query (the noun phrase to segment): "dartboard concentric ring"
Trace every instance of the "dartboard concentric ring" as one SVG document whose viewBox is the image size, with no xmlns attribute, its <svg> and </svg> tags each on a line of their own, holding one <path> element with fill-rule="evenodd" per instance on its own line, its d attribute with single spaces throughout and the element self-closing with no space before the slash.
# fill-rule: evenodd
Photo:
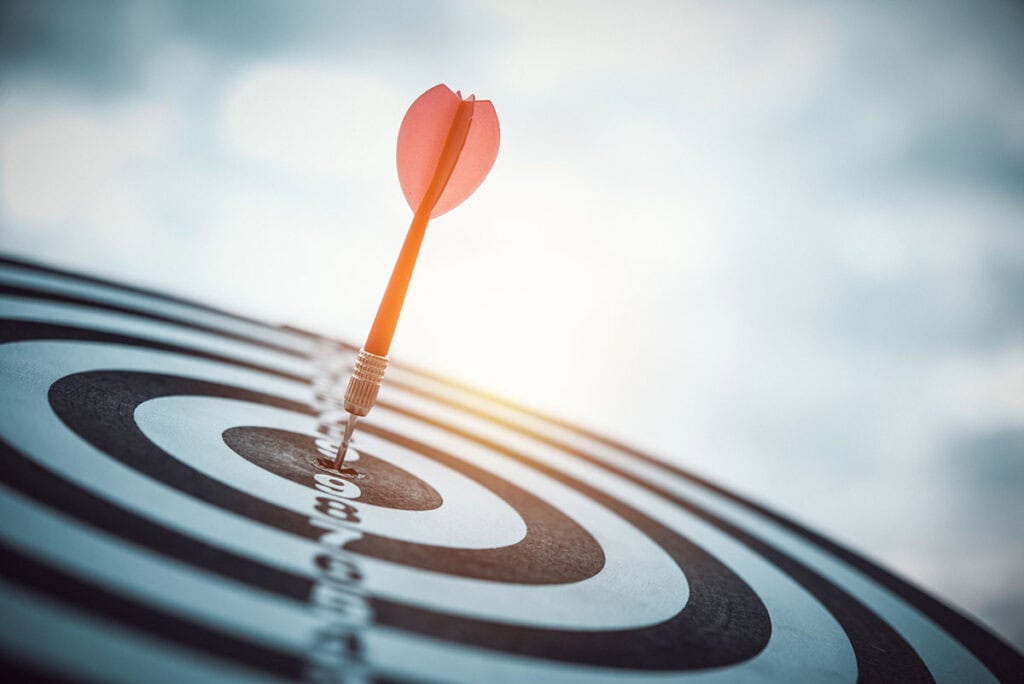
<svg viewBox="0 0 1024 684">
<path fill-rule="evenodd" d="M 932 597 L 820 535 L 696 476 L 610 440 L 400 363 L 390 371 L 380 402 L 356 436 L 353 477 L 342 477 L 317 465 L 338 438 L 338 387 L 355 353 L 351 346 L 291 328 L 276 327 L 163 295 L 16 261 L 0 261 L 0 456 L 0 509 L 4 522 L 0 544 L 0 649 L 8 675 L 78 681 L 593 681 L 599 682 L 886 681 L 987 682 L 1024 680 L 1024 660 L 1011 647 Z"/>
</svg>

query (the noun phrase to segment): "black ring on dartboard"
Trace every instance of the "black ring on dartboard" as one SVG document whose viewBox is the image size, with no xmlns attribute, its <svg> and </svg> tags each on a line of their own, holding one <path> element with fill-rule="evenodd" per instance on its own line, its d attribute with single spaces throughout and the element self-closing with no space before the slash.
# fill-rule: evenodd
<svg viewBox="0 0 1024 684">
<path fill-rule="evenodd" d="M 102 528 L 110 528 L 113 515 L 120 516 L 118 534 L 143 546 L 157 531 L 192 563 L 211 571 L 231 566 L 233 578 L 243 577 L 252 586 L 298 598 L 303 595 L 303 580 L 155 525 L 94 496 L 65 481 L 55 481 L 49 472 L 28 460 L 2 474 L 4 481 L 45 504 L 55 505 L 78 518 Z M 974 623 L 910 585 L 830 541 L 778 515 L 687 472 L 602 437 L 491 396 L 485 398 L 614 447 L 627 455 L 651 462 L 779 524 L 859 570 L 925 613 L 973 652 L 1001 680 L 1012 681 L 1024 674 L 1024 659 L 1010 647 Z M 784 562 L 776 564 L 821 600 L 819 594 L 793 573 L 793 569 L 840 598 L 854 614 L 852 621 L 836 614 L 834 607 L 823 601 L 851 638 L 862 680 L 876 680 L 880 674 L 894 675 L 891 660 L 866 657 L 868 644 L 857 639 L 851 629 L 864 614 L 891 631 L 875 614 L 813 571 L 754 536 L 736 530 L 746 537 L 738 539 L 774 562 L 765 552 Z M 734 536 L 735 528 L 672 493 L 579 452 L 548 437 L 484 411 L 414 388 L 406 388 L 561 448 L 678 503 Z M 106 281 L 0 259 L 1 263 L 118 288 L 251 322 L 257 322 L 191 302 Z M 40 325 L 33 338 L 101 340 L 116 343 L 118 337 L 59 326 Z M 197 351 L 182 349 L 164 344 L 126 338 L 134 345 L 180 352 L 250 368 L 257 367 Z M 223 331 L 209 329 L 178 318 L 166 318 L 168 322 L 231 337 Z M 456 384 L 416 369 L 406 368 L 433 381 L 466 389 Z M 86 306 L 111 309 L 105 302 L 83 301 Z M 7 457 L 17 455 L 7 444 L 0 444 Z M 147 312 L 124 311 L 137 316 L 161 318 Z M 48 292 L 30 292 L 36 298 L 51 298 Z M 259 340 L 235 335 L 236 339 L 258 344 Z M 891 649 L 894 643 L 883 633 L 883 642 Z M 317 336 L 298 330 L 291 330 L 315 340 Z M 909 647 L 897 635 L 898 643 L 908 651 Z"/>
<path fill-rule="evenodd" d="M 766 611 L 757 596 L 734 573 L 697 546 L 636 511 L 609 498 L 604 502 L 660 545 L 684 571 L 690 584 L 690 599 L 674 618 L 648 628 L 586 632 L 522 627 L 466 618 L 371 597 L 376 623 L 488 649 L 582 664 L 635 669 L 680 670 L 729 665 L 750 659 L 764 647 L 771 632 Z M 323 533 L 305 516 L 264 501 L 208 477 L 155 446 L 134 423 L 135 408 L 146 401 L 165 396 L 211 396 L 278 406 L 309 414 L 309 408 L 232 387 L 171 376 L 137 372 L 97 371 L 68 375 L 50 386 L 50 404 L 63 422 L 98 450 L 134 469 L 210 504 L 313 540 Z M 520 584 L 567 584 L 595 576 L 604 565 L 603 552 L 589 533 L 557 509 L 519 487 L 443 451 L 367 423 L 363 429 L 456 470 L 493 492 L 516 510 L 527 524 L 526 538 L 517 544 L 495 549 L 457 549 L 401 541 L 368 533 L 345 546 L 346 550 L 369 557 L 456 576 Z"/>
<path fill-rule="evenodd" d="M 50 404 L 59 418 L 82 438 L 107 455 L 134 470 L 210 504 L 312 541 L 322 537 L 323 529 L 312 524 L 308 515 L 272 504 L 204 474 L 173 457 L 151 442 L 135 424 L 135 409 L 145 401 L 168 396 L 220 397 L 276 407 L 311 416 L 311 408 L 264 394 L 186 378 L 150 373 L 111 371 L 96 371 L 66 376 L 52 385 L 49 394 Z M 350 543 L 346 549 L 365 555 L 422 569 L 462 577 L 523 584 L 561 584 L 582 581 L 598 573 L 605 563 L 601 547 L 584 528 L 553 506 L 514 484 L 506 483 L 482 469 L 459 461 L 460 472 L 500 497 L 521 515 L 529 532 L 520 543 L 496 549 L 448 549 L 408 542 L 388 542 L 382 537 L 365 533 L 363 541 Z M 310 450 L 301 456 L 298 465 L 309 464 L 306 486 L 311 487 L 317 470 L 311 465 L 313 443 L 309 439 Z M 451 467 L 456 460 L 438 451 L 434 458 Z"/>
</svg>

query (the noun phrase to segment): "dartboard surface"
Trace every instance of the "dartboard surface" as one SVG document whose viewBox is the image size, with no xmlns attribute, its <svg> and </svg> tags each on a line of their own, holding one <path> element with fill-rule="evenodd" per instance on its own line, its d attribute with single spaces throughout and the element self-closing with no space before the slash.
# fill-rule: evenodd
<svg viewBox="0 0 1024 684">
<path fill-rule="evenodd" d="M 1022 656 L 988 632 L 923 592 L 827 539 L 705 480 L 610 440 L 407 366 L 392 364 L 378 404 L 357 433 L 347 477 L 322 466 L 322 456 L 333 454 L 344 417 L 337 402 L 356 350 L 350 345 L 290 328 L 275 327 L 160 294 L 8 260 L 0 262 L 0 517 L 2 524 L 0 579 L 0 646 L 5 674 L 22 679 L 118 682 L 311 681 L 589 682 L 900 681 L 980 682 L 1024 680 Z"/>
</svg>

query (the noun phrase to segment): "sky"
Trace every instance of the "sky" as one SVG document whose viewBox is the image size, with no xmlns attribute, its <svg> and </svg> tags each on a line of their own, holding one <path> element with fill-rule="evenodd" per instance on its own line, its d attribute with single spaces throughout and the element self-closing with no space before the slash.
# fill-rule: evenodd
<svg viewBox="0 0 1024 684">
<path fill-rule="evenodd" d="M 1024 9 L 1011 2 L 807 3 L 589 2 L 7 2 L 0 3 L 0 252 L 159 289 L 358 342 L 365 336 L 411 216 L 397 181 L 393 148 L 403 113 L 417 95 L 439 82 L 494 102 L 502 127 L 502 147 L 489 178 L 468 202 L 430 224 L 391 354 L 612 435 L 736 489 L 840 540 L 961 608 L 1024 649 L 1024 68 Z"/>
</svg>

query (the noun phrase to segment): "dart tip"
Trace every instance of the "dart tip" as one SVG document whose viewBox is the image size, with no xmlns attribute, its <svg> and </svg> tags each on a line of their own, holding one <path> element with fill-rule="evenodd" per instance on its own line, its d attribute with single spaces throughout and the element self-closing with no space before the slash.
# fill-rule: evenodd
<svg viewBox="0 0 1024 684">
<path fill-rule="evenodd" d="M 347 453 L 348 447 L 358 419 L 356 415 L 350 413 L 345 428 L 342 442 L 337 452 L 334 465 L 336 469 L 341 470 Z"/>
</svg>

